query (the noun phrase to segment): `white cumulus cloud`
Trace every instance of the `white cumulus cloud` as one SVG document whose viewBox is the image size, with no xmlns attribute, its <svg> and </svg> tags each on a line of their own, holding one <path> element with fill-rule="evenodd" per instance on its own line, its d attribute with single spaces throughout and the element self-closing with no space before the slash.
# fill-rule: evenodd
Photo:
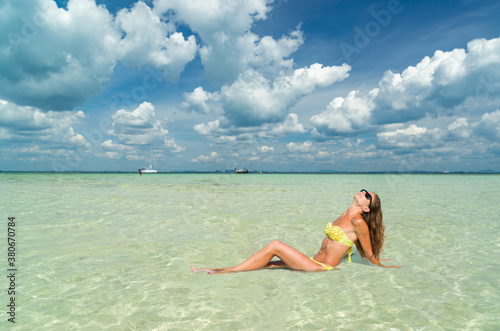
<svg viewBox="0 0 500 331">
<path fill-rule="evenodd" d="M 313 146 L 311 141 L 305 141 L 307 142 L 299 143 L 291 142 L 286 145 L 286 150 L 293 153 L 293 152 L 306 153 L 312 151 L 314 147 Z"/>
<path fill-rule="evenodd" d="M 216 83 L 227 83 L 232 81 L 245 69 L 248 56 L 254 54 L 254 45 L 258 38 L 249 32 L 254 21 L 268 18 L 267 14 L 271 9 L 270 5 L 271 1 L 263 0 L 232 1 L 224 0 L 195 0 L 191 1 L 177 0 L 155 0 L 153 9 L 160 14 L 168 15 L 170 19 L 189 25 L 190 29 L 199 35 L 203 43 L 200 52 L 201 59 L 208 77 Z"/>
<path fill-rule="evenodd" d="M 284 136 L 292 134 L 300 134 L 306 132 L 303 125 L 298 121 L 298 115 L 293 113 L 289 113 L 283 122 L 276 125 L 272 128 L 271 133 L 273 135 L 280 136 Z"/>
<path fill-rule="evenodd" d="M 2 6 L 2 16 L 0 26 L 0 98 L 22 105 L 32 106 L 44 111 L 52 110 L 57 111 L 71 110 L 75 107 L 82 104 L 105 87 L 111 76 L 118 61 L 135 66 L 152 66 L 162 71 L 166 78 L 173 81 L 177 80 L 187 63 L 194 59 L 198 51 L 198 46 L 193 35 L 186 37 L 180 32 L 175 30 L 175 24 L 160 16 L 140 0 L 129 9 L 123 9 L 114 16 L 102 5 L 98 5 L 92 0 L 69 0 L 64 8 L 60 8 L 53 0 L 27 0 L 25 1 L 14 1 Z"/>
<path fill-rule="evenodd" d="M 194 35 L 192 35 L 185 39 L 182 33 L 175 31 L 175 25 L 169 22 L 164 21 L 148 6 L 144 2 L 140 1 L 133 5 L 132 9 L 122 9 L 117 15 L 115 20 L 125 35 L 120 41 L 121 59 L 126 63 L 137 66 L 152 65 L 162 70 L 166 78 L 175 81 L 178 79 L 186 64 L 195 58 L 198 48 Z"/>
<path fill-rule="evenodd" d="M 419 147 L 427 145 L 430 146 L 434 146 L 438 140 L 439 141 L 443 134 L 440 130 L 436 128 L 431 130 L 411 124 L 410 126 L 405 129 L 398 129 L 394 131 L 385 132 L 377 134 L 377 143 L 378 147 L 383 149 L 385 148 L 392 149 L 390 148 L 410 149 L 415 147 Z"/>
<path fill-rule="evenodd" d="M 374 107 L 373 99 L 379 91 L 376 88 L 366 95 L 359 94 L 359 91 L 351 91 L 345 98 L 341 97 L 336 98 L 330 102 L 325 111 L 320 114 L 312 116 L 310 120 L 315 127 L 316 131 L 321 134 L 334 135 L 344 133 L 348 133 L 356 131 L 362 131 L 370 127 L 371 113 Z"/>
<path fill-rule="evenodd" d="M 201 155 L 196 158 L 191 160 L 191 162 L 197 163 L 206 162 L 219 162 L 218 153 L 213 151 L 210 155 L 206 156 L 205 155 Z"/>
<path fill-rule="evenodd" d="M 165 120 L 157 120 L 155 116 L 155 107 L 150 103 L 144 102 L 131 112 L 123 109 L 117 111 L 112 117 L 113 120 L 112 129 L 107 133 L 111 136 L 116 136 L 122 144 L 129 145 L 145 145 L 164 146 L 168 148 L 173 152 L 179 152 L 185 149 L 176 145 L 175 140 L 167 137 L 168 131 L 165 126 Z"/>
<path fill-rule="evenodd" d="M 260 152 L 263 153 L 267 153 L 272 152 L 274 151 L 274 147 L 266 146 L 261 146 L 259 149 Z"/>
<path fill-rule="evenodd" d="M 466 117 L 461 117 L 449 124 L 447 128 L 450 134 L 453 136 L 461 138 L 468 138 L 470 135 L 471 128 L 468 121 Z"/>
<path fill-rule="evenodd" d="M 86 149 L 90 148 L 90 144 L 85 137 L 74 130 L 73 126 L 85 118 L 85 114 L 81 111 L 73 112 L 68 111 L 64 112 L 43 112 L 37 108 L 20 106 L 0 99 L 0 129 L 2 132 L 0 140 L 11 142 L 28 142 L 37 141 L 53 147 L 62 146 L 67 149 L 81 148 Z"/>
<path fill-rule="evenodd" d="M 290 75 L 279 76 L 273 82 L 252 69 L 248 71 L 230 86 L 222 86 L 220 96 L 225 117 L 232 123 L 239 126 L 251 126 L 282 121 L 287 115 L 288 109 L 304 96 L 313 92 L 316 88 L 325 87 L 347 78 L 350 69 L 348 65 L 326 67 L 317 63 L 308 67 L 297 69 Z"/>
<path fill-rule="evenodd" d="M 436 51 L 432 57 L 426 57 L 415 66 L 410 66 L 401 73 L 386 72 L 376 88 L 367 93 L 352 91 L 345 98 L 339 97 L 334 99 L 322 113 L 311 117 L 311 123 L 315 126 L 315 130 L 324 137 L 336 136 L 342 133 L 351 132 L 360 132 L 371 126 L 395 123 L 403 123 L 441 114 L 452 114 L 466 111 L 473 112 L 482 105 L 487 106 L 498 101 L 500 97 L 500 38 L 490 40 L 480 39 L 470 41 L 467 46 L 467 50 L 457 49 L 448 52 Z"/>
<path fill-rule="evenodd" d="M 193 92 L 189 93 L 184 93 L 185 101 L 181 104 L 181 108 L 188 111 L 192 111 L 204 114 L 210 113 L 210 106 L 207 104 L 211 101 L 218 101 L 218 93 L 213 93 L 207 92 L 201 87 L 197 87 Z"/>
<path fill-rule="evenodd" d="M 493 141 L 500 139 L 500 109 L 490 113 L 486 113 L 482 115 L 481 120 L 475 124 L 475 130 L 476 134 L 487 137 Z"/>
<path fill-rule="evenodd" d="M 113 18 L 104 7 L 88 0 L 70 0 L 67 4 L 67 9 L 58 8 L 54 1 L 46 0 L 31 0 L 29 1 L 14 1 L 1 8 L 6 10 L 0 22 L 0 97 L 21 105 L 29 105 L 44 110 L 71 110 L 75 106 L 81 104 L 91 95 L 100 90 L 109 79 L 116 63 L 120 34 L 113 22 Z"/>
</svg>

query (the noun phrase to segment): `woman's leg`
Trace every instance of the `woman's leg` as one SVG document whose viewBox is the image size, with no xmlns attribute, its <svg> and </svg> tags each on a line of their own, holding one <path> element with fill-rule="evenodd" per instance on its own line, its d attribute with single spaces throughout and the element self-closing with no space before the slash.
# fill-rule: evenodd
<svg viewBox="0 0 500 331">
<path fill-rule="evenodd" d="M 276 240 L 274 240 L 242 263 L 234 267 L 215 269 L 207 268 L 201 269 L 197 269 L 192 266 L 192 270 L 196 272 L 199 271 L 209 271 L 209 273 L 230 272 L 234 272 L 255 270 L 267 267 L 272 267 L 273 263 L 270 263 L 271 259 L 276 255 L 288 268 L 299 270 L 307 270 L 316 271 L 323 270 L 323 268 L 311 260 L 307 256 L 288 245 Z"/>
<path fill-rule="evenodd" d="M 191 268 L 193 272 L 203 272 L 214 273 L 229 272 L 228 269 L 230 268 L 204 268 L 196 269 L 193 264 L 192 266 L 191 264 Z M 280 260 L 275 260 L 277 261 L 270 261 L 267 265 L 262 268 L 264 269 L 288 268 L 287 267 L 287 266 L 284 262 Z"/>
<path fill-rule="evenodd" d="M 279 268 L 287 268 L 286 264 L 282 261 L 280 260 L 274 260 L 276 261 L 271 261 L 264 267 L 262 267 L 266 269 Z"/>
</svg>

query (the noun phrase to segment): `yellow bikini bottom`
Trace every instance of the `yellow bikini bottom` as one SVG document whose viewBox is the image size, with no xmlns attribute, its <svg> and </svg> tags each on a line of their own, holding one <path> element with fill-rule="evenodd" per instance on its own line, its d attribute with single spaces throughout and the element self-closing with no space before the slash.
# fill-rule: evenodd
<svg viewBox="0 0 500 331">
<path fill-rule="evenodd" d="M 317 264 L 324 267 L 323 271 L 324 270 L 327 271 L 335 269 L 333 268 L 335 267 L 328 266 L 323 263 L 317 261 L 313 259 L 313 257 L 310 258 L 310 259 Z"/>
</svg>

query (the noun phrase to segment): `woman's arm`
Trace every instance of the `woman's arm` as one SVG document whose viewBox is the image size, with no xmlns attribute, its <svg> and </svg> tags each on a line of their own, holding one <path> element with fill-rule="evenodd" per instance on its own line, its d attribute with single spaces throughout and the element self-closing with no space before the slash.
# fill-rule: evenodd
<svg viewBox="0 0 500 331">
<path fill-rule="evenodd" d="M 382 267 L 389 268 L 399 268 L 403 266 L 386 266 L 381 263 L 380 260 L 375 257 L 372 250 L 369 231 L 367 224 L 361 218 L 352 222 L 355 232 L 359 242 L 369 261 L 373 264 L 378 265 Z"/>
</svg>

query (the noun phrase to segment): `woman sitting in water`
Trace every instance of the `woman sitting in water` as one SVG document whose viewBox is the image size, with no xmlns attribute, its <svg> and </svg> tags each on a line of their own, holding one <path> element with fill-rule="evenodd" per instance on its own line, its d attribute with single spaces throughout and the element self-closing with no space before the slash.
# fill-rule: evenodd
<svg viewBox="0 0 500 331">
<path fill-rule="evenodd" d="M 310 258 L 293 248 L 280 241 L 274 240 L 249 258 L 237 266 L 225 268 L 209 268 L 197 269 L 191 266 L 193 272 L 206 271 L 211 274 L 220 273 L 247 271 L 265 268 L 287 267 L 294 270 L 315 271 L 331 270 L 340 263 L 349 250 L 349 263 L 354 243 L 361 257 L 369 259 L 371 263 L 388 268 L 397 268 L 401 266 L 384 266 L 379 260 L 384 240 L 384 229 L 380 198 L 375 194 L 364 189 L 354 196 L 353 201 L 347 211 L 334 221 L 326 226 L 325 232 L 326 236 L 318 253 Z M 270 261 L 275 256 L 281 259 L 278 261 Z"/>
</svg>

